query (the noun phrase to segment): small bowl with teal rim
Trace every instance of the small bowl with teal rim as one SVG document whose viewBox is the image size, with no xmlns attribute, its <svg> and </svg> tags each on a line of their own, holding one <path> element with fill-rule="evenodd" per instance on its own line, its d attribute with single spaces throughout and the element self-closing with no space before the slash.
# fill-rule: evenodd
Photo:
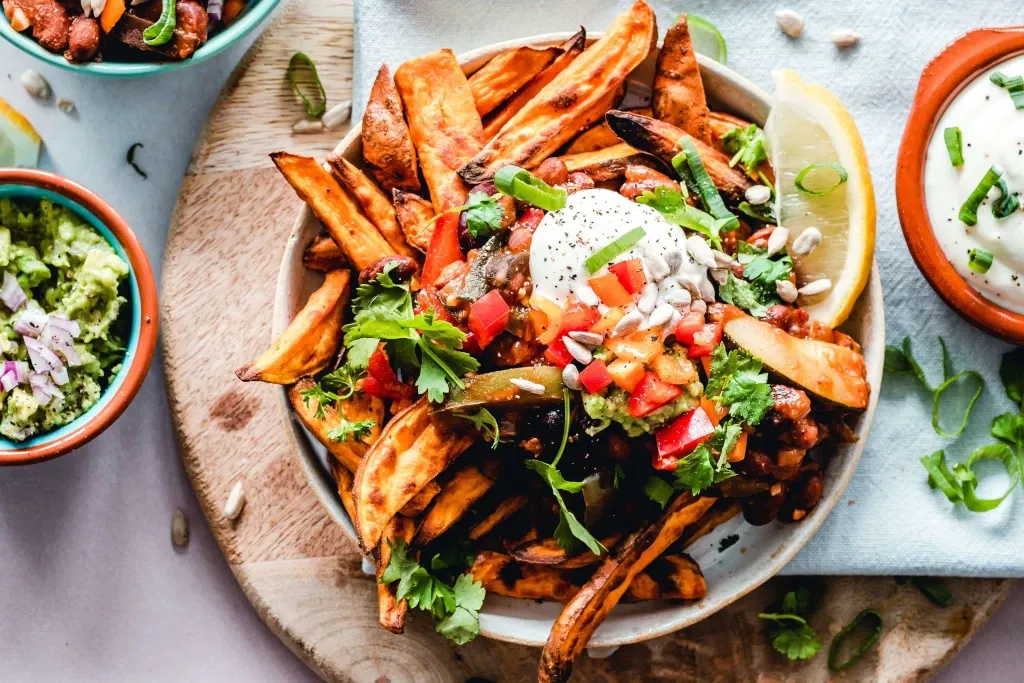
<svg viewBox="0 0 1024 683">
<path fill-rule="evenodd" d="M 120 54 L 114 54 L 101 61 L 74 62 L 64 57 L 64 51 L 54 52 L 46 49 L 33 37 L 31 27 L 19 32 L 12 24 L 12 18 L 0 16 L 0 36 L 26 53 L 57 67 L 75 72 L 105 77 L 132 77 L 145 76 L 177 70 L 204 61 L 222 52 L 239 41 L 267 18 L 279 4 L 281 0 L 248 0 L 242 10 L 230 24 L 219 29 L 195 50 L 194 54 L 184 59 L 163 58 L 157 53 L 136 53 L 139 57 L 138 61 L 126 59 Z M 123 18 L 112 30 L 124 33 L 128 42 L 141 40 L 141 26 L 124 26 Z M 105 53 L 104 43 L 110 34 L 100 32 L 100 51 Z M 159 9 L 161 0 L 147 0 Z M 124 0 L 127 5 L 131 6 L 131 0 Z M 224 0 L 225 8 L 231 0 Z"/>
<path fill-rule="evenodd" d="M 17 257 L 16 280 L 9 267 L 1 267 L 4 286 L 0 288 L 0 314 L 5 328 L 0 334 L 0 389 L 11 388 L 0 392 L 0 466 L 36 463 L 68 453 L 93 439 L 118 418 L 138 392 L 152 362 L 157 336 L 158 310 L 156 285 L 148 258 L 127 223 L 111 206 L 80 184 L 50 173 L 30 169 L 0 169 L 0 224 L 18 219 L 15 210 L 42 215 L 44 205 L 71 212 L 73 220 L 51 209 L 62 243 L 51 240 L 32 255 L 17 254 L 19 227 L 13 232 L 0 230 L 0 246 L 8 251 L 9 264 Z M 58 264 L 64 257 L 82 276 L 66 281 Z M 113 249 L 86 249 L 83 263 L 81 247 L 98 237 Z M 109 306 L 114 294 L 104 297 L 104 288 L 124 299 L 116 315 Z M 69 334 L 75 336 L 70 356 L 62 350 Z M 51 274 L 32 275 L 33 269 L 48 265 Z M 28 351 L 28 359 L 18 350 L 20 345 Z M 36 311 L 35 323 L 27 312 Z"/>
</svg>

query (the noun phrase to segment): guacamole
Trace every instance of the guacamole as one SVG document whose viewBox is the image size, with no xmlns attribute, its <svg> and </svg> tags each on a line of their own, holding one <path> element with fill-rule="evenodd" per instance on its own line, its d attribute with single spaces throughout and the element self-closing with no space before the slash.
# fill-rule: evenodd
<svg viewBox="0 0 1024 683">
<path fill-rule="evenodd" d="M 692 409 L 697 406 L 702 389 L 700 382 L 694 382 L 686 387 L 681 395 L 675 400 L 660 407 L 641 418 L 631 416 L 628 408 L 629 394 L 620 388 L 614 388 L 604 394 L 600 394 L 583 392 L 583 407 L 588 415 L 602 423 L 593 432 L 601 431 L 613 421 L 619 423 L 629 436 L 635 437 L 647 433 L 651 433 L 671 419 Z"/>
<path fill-rule="evenodd" d="M 0 356 L 0 435 L 16 442 L 67 424 L 92 407 L 121 366 L 125 350 L 126 329 L 121 314 L 125 299 L 118 290 L 129 274 L 129 265 L 116 254 L 112 246 L 79 215 L 48 200 L 28 201 L 0 198 Z"/>
</svg>

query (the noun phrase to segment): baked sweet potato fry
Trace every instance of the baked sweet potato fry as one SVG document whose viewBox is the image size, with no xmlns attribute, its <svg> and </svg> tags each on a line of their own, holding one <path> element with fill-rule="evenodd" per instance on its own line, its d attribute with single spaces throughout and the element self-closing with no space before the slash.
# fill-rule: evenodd
<svg viewBox="0 0 1024 683">
<path fill-rule="evenodd" d="M 468 536 L 470 540 L 478 540 L 491 532 L 498 526 L 527 505 L 528 499 L 524 494 L 515 494 L 503 500 L 479 522 L 470 529 Z"/>
<path fill-rule="evenodd" d="M 620 601 L 635 577 L 643 571 L 674 542 L 681 536 L 687 526 L 698 520 L 714 502 L 714 498 L 694 498 L 684 492 L 670 502 L 658 520 L 642 527 L 628 536 L 602 564 L 591 578 L 565 607 L 556 620 L 542 653 L 538 673 L 538 683 L 565 682 L 571 673 L 573 661 L 578 657 L 597 628 L 614 606 Z"/>
<path fill-rule="evenodd" d="M 359 271 L 384 256 L 395 254 L 394 250 L 377 229 L 361 212 L 359 208 L 330 173 L 313 158 L 290 154 L 285 152 L 271 153 L 271 158 L 299 196 L 306 202 L 354 267 Z"/>
<path fill-rule="evenodd" d="M 602 120 L 576 137 L 565 150 L 566 155 L 578 154 L 592 152 L 616 145 L 623 142 L 611 129 L 606 120 Z M 623 110 L 645 116 L 653 116 L 650 106 L 641 108 L 632 108 Z"/>
<path fill-rule="evenodd" d="M 570 154 L 559 157 L 565 164 L 567 169 L 570 173 L 578 171 L 586 173 L 596 182 L 603 182 L 623 178 L 628 165 L 641 165 L 650 167 L 663 172 L 665 168 L 664 164 L 658 159 L 649 154 L 640 151 L 626 143 L 621 142 L 615 145 L 594 151 L 576 154 Z"/>
<path fill-rule="evenodd" d="M 717 527 L 733 518 L 742 511 L 742 505 L 739 501 L 731 500 L 720 500 L 696 523 L 688 528 L 679 541 L 679 546 L 686 549 L 697 540 L 712 532 Z"/>
<path fill-rule="evenodd" d="M 630 602 L 663 599 L 676 599 L 695 600 L 706 596 L 706 583 L 702 572 L 698 564 L 685 554 L 661 556 L 654 560 L 645 571 L 637 575 L 630 584 L 623 601 Z"/>
<path fill-rule="evenodd" d="M 686 14 L 681 14 L 674 25 L 667 32 L 657 60 L 652 95 L 652 109 L 654 118 L 664 121 L 684 130 L 696 139 L 708 145 L 712 142 L 708 124 L 709 112 L 696 55 L 690 37 Z"/>
<path fill-rule="evenodd" d="M 354 477 L 353 473 L 336 460 L 331 460 L 331 467 L 336 482 L 336 486 L 343 506 L 351 521 L 355 519 L 355 505 L 352 492 Z"/>
<path fill-rule="evenodd" d="M 380 426 L 384 421 L 384 406 L 380 398 L 364 394 L 356 394 L 334 405 L 323 405 L 323 419 L 317 419 L 316 414 L 319 403 L 311 398 L 308 402 L 300 393 L 313 387 L 315 383 L 310 377 L 304 377 L 290 387 L 287 392 L 290 403 L 296 415 L 304 425 L 338 462 L 351 472 L 356 471 L 363 456 L 380 435 Z M 358 439 L 349 438 L 344 441 L 337 441 L 329 437 L 330 432 L 341 425 L 342 419 L 353 421 L 371 419 L 375 421 L 375 425 L 368 434 Z"/>
<path fill-rule="evenodd" d="M 379 624 L 392 633 L 402 633 L 408 608 L 406 599 L 397 600 L 397 591 L 398 583 L 384 584 L 379 581 L 391 558 L 391 546 L 388 542 L 394 543 L 399 540 L 410 541 L 415 531 L 416 525 L 414 520 L 398 514 L 389 521 L 375 555 L 375 571 L 377 583 Z"/>
<path fill-rule="evenodd" d="M 377 546 L 387 522 L 405 506 L 418 492 L 451 464 L 472 442 L 472 437 L 466 434 L 448 433 L 430 420 L 427 398 L 423 397 L 390 421 L 379 438 L 363 458 L 356 473 L 354 491 L 357 512 L 356 527 L 362 549 L 368 553 Z"/>
<path fill-rule="evenodd" d="M 495 56 L 470 76 L 468 80 L 478 113 L 482 117 L 494 110 L 548 66 L 559 55 L 559 47 L 539 48 L 524 46 L 507 50 Z"/>
<path fill-rule="evenodd" d="M 440 493 L 441 489 L 440 485 L 435 481 L 430 481 L 408 501 L 398 514 L 409 517 L 418 517 L 428 508 L 435 497 Z"/>
<path fill-rule="evenodd" d="M 496 110 L 491 113 L 484 122 L 484 135 L 486 141 L 492 139 L 504 125 L 510 119 L 531 100 L 575 59 L 584 49 L 586 45 L 586 31 L 582 28 L 568 40 L 559 46 L 560 54 L 552 61 L 550 65 L 531 80 Z"/>
<path fill-rule="evenodd" d="M 573 569 L 587 566 L 600 562 L 604 555 L 596 555 L 588 550 L 577 554 L 571 554 L 561 547 L 554 538 L 547 538 L 528 543 L 514 549 L 511 553 L 512 557 L 522 563 L 529 564 L 546 565 L 563 569 Z M 621 539 L 621 534 L 613 534 L 600 539 L 601 544 L 608 548 L 612 548 Z"/>
<path fill-rule="evenodd" d="M 303 265 L 308 269 L 325 272 L 346 267 L 347 263 L 344 254 L 329 235 L 318 235 L 307 247 L 303 254 Z"/>
<path fill-rule="evenodd" d="M 432 203 L 415 194 L 396 189 L 393 192 L 393 200 L 397 221 L 408 243 L 423 252 L 428 249 L 433 227 L 431 220 L 435 215 Z"/>
<path fill-rule="evenodd" d="M 411 192 L 419 192 L 422 186 L 419 176 L 416 153 L 407 123 L 404 117 L 402 104 L 387 64 L 382 64 L 370 92 L 362 123 L 361 134 L 364 161 L 379 184 L 387 191 L 398 189 Z"/>
<path fill-rule="evenodd" d="M 724 153 L 727 153 L 722 144 L 722 137 L 735 128 L 744 128 L 750 125 L 750 122 L 727 113 L 711 111 L 709 115 L 708 124 L 712 145 Z"/>
<path fill-rule="evenodd" d="M 287 385 L 295 383 L 302 377 L 315 374 L 326 368 L 335 355 L 341 343 L 344 309 L 349 299 L 351 272 L 347 270 L 336 270 L 328 272 L 322 286 L 311 295 L 304 306 L 280 335 L 272 342 L 271 346 L 252 362 L 236 370 L 236 376 L 243 381 L 258 381 Z"/>
<path fill-rule="evenodd" d="M 398 68 L 395 74 L 395 83 L 404 105 L 411 135 L 436 213 L 464 204 L 468 194 L 468 188 L 456 172 L 478 152 L 484 143 L 482 124 L 467 80 L 452 51 L 446 48 L 428 55 L 407 61 Z"/>
<path fill-rule="evenodd" d="M 423 519 L 415 538 L 416 545 L 423 546 L 439 537 L 453 525 L 494 486 L 499 468 L 499 461 L 495 458 L 487 458 L 478 464 L 471 464 L 460 467 L 442 487 Z"/>
<path fill-rule="evenodd" d="M 607 112 L 606 119 L 614 132 L 626 142 L 640 150 L 653 154 L 667 164 L 671 164 L 671 159 L 680 152 L 679 141 L 687 134 L 681 129 L 666 122 L 624 111 L 616 111 Z M 709 175 L 727 202 L 735 203 L 741 201 L 745 191 L 752 183 L 741 171 L 729 167 L 729 158 L 721 152 L 697 139 L 692 139 Z"/>
<path fill-rule="evenodd" d="M 337 177 L 360 206 L 366 216 L 391 246 L 396 253 L 418 260 L 420 255 L 408 245 L 397 221 L 395 210 L 391 202 L 375 183 L 353 164 L 346 159 L 332 154 L 326 159 Z"/>
<path fill-rule="evenodd" d="M 499 167 L 511 164 L 533 169 L 582 130 L 600 119 L 600 105 L 609 103 L 625 82 L 630 72 L 643 62 L 655 44 L 657 31 L 654 13 L 644 1 L 637 0 L 630 9 L 616 18 L 602 38 L 588 48 L 517 112 L 472 160 L 460 169 L 459 173 L 466 182 L 474 184 L 490 180 Z"/>
</svg>

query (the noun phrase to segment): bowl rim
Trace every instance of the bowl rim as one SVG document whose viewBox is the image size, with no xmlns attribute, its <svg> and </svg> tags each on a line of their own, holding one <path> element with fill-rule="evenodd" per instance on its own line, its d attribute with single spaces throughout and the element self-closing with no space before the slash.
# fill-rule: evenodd
<svg viewBox="0 0 1024 683">
<path fill-rule="evenodd" d="M 138 315 L 140 320 L 136 351 L 119 386 L 108 387 L 96 403 L 102 405 L 98 412 L 77 428 L 52 440 L 33 446 L 0 452 L 0 466 L 33 464 L 63 455 L 84 445 L 101 433 L 121 415 L 138 392 L 150 368 L 157 340 L 158 322 L 158 311 L 155 279 L 148 259 L 139 241 L 125 220 L 107 203 L 94 193 L 78 183 L 49 172 L 32 169 L 0 169 L 0 186 L 25 186 L 50 192 L 79 206 L 96 218 L 111 234 L 127 255 L 138 289 L 133 315 Z"/>
<path fill-rule="evenodd" d="M 672 633 L 703 620 L 748 594 L 776 575 L 805 546 L 834 508 L 853 475 L 860 460 L 870 429 L 879 395 L 882 371 L 881 353 L 878 362 L 868 368 L 871 391 L 868 405 L 857 428 L 860 439 L 845 457 L 840 470 L 838 462 L 832 470 L 834 486 L 808 519 L 795 526 L 796 530 L 784 546 L 765 558 L 758 577 L 730 595 L 721 597 L 711 606 L 666 616 L 657 626 L 616 637 L 593 637 L 587 647 L 611 647 L 644 641 Z M 339 507 L 334 490 L 321 485 L 316 456 L 308 457 L 299 440 L 306 438 L 289 402 L 285 386 L 279 393 L 279 402 L 298 458 L 308 481 L 328 515 L 341 526 L 350 540 L 355 540 L 354 530 L 344 513 L 338 518 L 333 507 Z M 310 211 L 303 203 L 292 226 L 279 269 L 273 315 L 273 336 L 279 335 L 290 319 L 288 312 L 293 294 L 290 257 L 294 249 L 303 249 L 298 241 Z M 576 32 L 554 32 L 498 42 L 456 56 L 459 63 L 468 72 L 501 51 L 526 45 L 545 46 L 562 43 Z M 869 280 L 858 301 L 869 299 L 877 310 L 872 319 L 878 323 L 870 329 L 870 337 L 859 341 L 878 349 L 884 348 L 884 312 L 883 295 L 877 265 L 873 260 Z M 709 72 L 732 84 L 755 103 L 765 103 L 770 108 L 772 98 L 754 83 L 736 72 L 702 55 L 697 55 L 702 72 Z M 501 641 L 537 647 L 545 642 L 488 629 L 481 619 L 480 635 Z M 332 152 L 342 154 L 360 141 L 362 123 L 354 122 L 352 127 Z M 587 32 L 588 43 L 601 37 L 603 32 Z M 680 606 L 700 605 L 701 601 Z"/>
<path fill-rule="evenodd" d="M 176 71 L 207 60 L 223 52 L 248 34 L 268 17 L 282 0 L 256 0 L 250 8 L 242 14 L 238 20 L 213 36 L 189 58 L 180 61 L 140 62 L 101 62 L 73 63 L 64 58 L 63 53 L 53 53 L 44 49 L 26 33 L 20 33 L 14 30 L 6 19 L 0 21 L 0 36 L 25 53 L 58 68 L 76 73 L 109 78 L 135 78 Z"/>
<path fill-rule="evenodd" d="M 963 34 L 943 49 L 923 70 L 908 117 L 899 151 L 895 182 L 898 215 L 907 246 L 918 268 L 938 296 L 962 318 L 982 330 L 1012 343 L 1024 344 L 1024 316 L 1008 310 L 989 300 L 971 286 L 954 268 L 938 242 L 927 210 L 924 181 L 925 166 L 928 147 L 941 116 L 957 94 L 984 70 L 1024 51 L 1024 26 L 976 29 Z"/>
</svg>

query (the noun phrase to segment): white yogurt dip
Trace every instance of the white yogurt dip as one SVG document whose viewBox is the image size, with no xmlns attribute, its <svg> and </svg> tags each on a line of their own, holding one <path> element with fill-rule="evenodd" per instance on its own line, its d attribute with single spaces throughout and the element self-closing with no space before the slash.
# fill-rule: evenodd
<svg viewBox="0 0 1024 683">
<path fill-rule="evenodd" d="M 1000 195 L 1000 190 L 993 188 L 977 212 L 977 225 L 969 226 L 958 218 L 961 207 L 993 165 L 999 167 L 1011 193 L 1024 193 L 1024 109 L 1017 110 L 1007 90 L 990 81 L 990 75 L 998 70 L 1009 77 L 1024 75 L 1024 54 L 1005 61 L 979 75 L 957 94 L 940 119 L 928 147 L 925 165 L 925 197 L 929 218 L 941 248 L 957 272 L 984 297 L 1013 312 L 1024 313 L 1024 212 L 1019 210 L 1000 220 L 993 215 L 992 204 Z M 952 166 L 944 140 L 944 130 L 948 127 L 959 127 L 962 137 L 963 166 Z M 987 273 L 976 273 L 968 268 L 969 254 L 975 248 L 991 252 L 994 261 Z"/>
</svg>

